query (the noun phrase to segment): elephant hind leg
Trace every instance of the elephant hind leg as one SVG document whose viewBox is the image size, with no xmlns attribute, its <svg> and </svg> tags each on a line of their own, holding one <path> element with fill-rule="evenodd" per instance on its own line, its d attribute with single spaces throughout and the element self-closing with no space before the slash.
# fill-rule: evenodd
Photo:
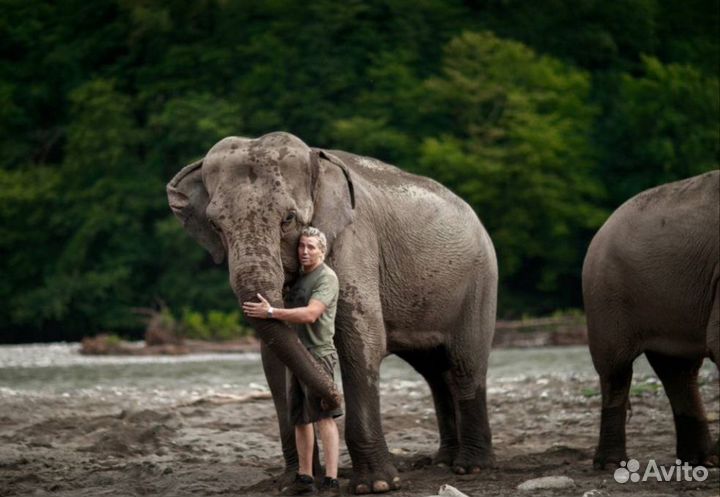
<svg viewBox="0 0 720 497">
<path fill-rule="evenodd" d="M 627 459 L 626 448 L 626 415 L 629 405 L 629 393 L 632 377 L 632 360 L 631 362 L 615 367 L 612 371 L 601 373 L 600 378 L 602 402 L 600 435 L 593 462 L 595 469 L 604 469 L 609 465 L 616 465 Z"/>
<path fill-rule="evenodd" d="M 408 351 L 400 352 L 396 354 L 410 364 L 417 372 L 421 374 L 430 387 L 434 403 L 440 439 L 440 445 L 436 454 L 433 458 L 433 464 L 451 466 L 458 452 L 459 444 L 456 420 L 456 409 L 452 392 L 448 383 L 449 377 L 447 355 L 444 348 L 440 347 L 432 350 Z"/>
<path fill-rule="evenodd" d="M 714 298 L 710 315 L 706 329 L 706 337 L 709 357 L 720 370 L 720 280 L 715 284 Z"/>
<path fill-rule="evenodd" d="M 672 407 L 676 431 L 676 452 L 679 459 L 694 464 L 704 464 L 714 455 L 707 422 L 698 386 L 698 372 L 703 358 L 691 359 L 673 357 L 648 351 L 646 355 L 651 365 L 661 380 Z"/>
<path fill-rule="evenodd" d="M 456 474 L 478 473 L 484 468 L 493 467 L 495 462 L 492 445 L 492 436 L 489 423 L 486 393 L 486 376 L 488 361 L 495 325 L 495 288 L 492 282 L 486 281 L 481 283 L 476 282 L 467 292 L 464 308 L 468 310 L 459 315 L 456 327 L 457 332 L 449 335 L 451 339 L 447 345 L 448 358 L 450 365 L 448 378 L 449 386 L 454 397 L 459 449 L 452 466 Z"/>
<path fill-rule="evenodd" d="M 465 399 L 460 399 L 458 383 L 469 381 L 469 377 L 452 371 L 446 350 L 442 347 L 428 351 L 403 352 L 398 355 L 411 364 L 426 380 L 430 386 L 433 397 L 440 436 L 440 447 L 433 461 L 434 464 L 445 464 L 452 467 L 455 472 L 460 474 L 477 473 L 483 468 L 494 466 L 491 438 L 491 433 L 487 415 L 485 383 L 475 389 L 474 395 Z"/>
<path fill-rule="evenodd" d="M 715 364 L 720 373 L 720 281 L 718 281 L 715 286 L 714 299 L 710 316 L 707 327 L 707 342 L 709 357 Z M 718 458 L 718 463 L 720 466 L 720 434 L 718 434 L 718 439 L 716 444 L 715 457 Z"/>
<path fill-rule="evenodd" d="M 483 381 L 477 388 L 474 397 L 469 399 L 458 399 L 457 404 L 458 414 L 457 419 L 460 448 L 453 462 L 453 471 L 458 474 L 479 473 L 482 469 L 494 467 L 495 461 L 492 445 L 492 437 L 488 417 L 485 382 Z"/>
</svg>

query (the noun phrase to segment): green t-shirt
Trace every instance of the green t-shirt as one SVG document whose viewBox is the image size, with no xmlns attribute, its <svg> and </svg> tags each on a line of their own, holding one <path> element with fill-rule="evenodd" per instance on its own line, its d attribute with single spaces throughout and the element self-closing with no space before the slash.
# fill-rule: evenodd
<svg viewBox="0 0 720 497">
<path fill-rule="evenodd" d="M 335 319 L 339 289 L 338 279 L 334 271 L 323 263 L 310 273 L 302 274 L 289 291 L 286 304 L 288 308 L 302 307 L 307 306 L 312 299 L 323 302 L 326 307 L 325 312 L 313 324 L 300 324 L 294 325 L 301 341 L 316 357 L 323 357 L 336 351 L 333 340 L 335 329 L 334 323 Z"/>
</svg>

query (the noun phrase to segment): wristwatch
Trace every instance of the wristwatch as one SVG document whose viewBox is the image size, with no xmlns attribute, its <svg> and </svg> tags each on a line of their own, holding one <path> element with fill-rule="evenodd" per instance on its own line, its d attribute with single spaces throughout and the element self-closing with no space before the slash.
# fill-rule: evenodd
<svg viewBox="0 0 720 497">
<path fill-rule="evenodd" d="M 273 318 L 273 308 L 271 307 L 269 307 L 267 311 L 267 317 L 269 318 Z"/>
</svg>

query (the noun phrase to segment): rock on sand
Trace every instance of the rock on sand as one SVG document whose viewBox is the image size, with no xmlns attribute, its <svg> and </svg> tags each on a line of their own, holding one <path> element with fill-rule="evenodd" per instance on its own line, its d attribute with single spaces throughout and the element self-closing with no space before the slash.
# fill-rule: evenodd
<svg viewBox="0 0 720 497">
<path fill-rule="evenodd" d="M 521 491 L 531 491 L 543 489 L 561 489 L 570 488 L 575 486 L 574 480 L 566 476 L 549 476 L 528 480 L 518 485 L 517 489 Z"/>
</svg>

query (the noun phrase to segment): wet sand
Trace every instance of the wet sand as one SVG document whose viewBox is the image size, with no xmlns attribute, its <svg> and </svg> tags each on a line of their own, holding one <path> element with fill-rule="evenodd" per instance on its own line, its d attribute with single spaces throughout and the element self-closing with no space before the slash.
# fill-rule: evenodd
<svg viewBox="0 0 720 497">
<path fill-rule="evenodd" d="M 0 409 L 0 495 L 112 496 L 277 495 L 276 480 L 283 470 L 273 404 L 266 393 L 248 395 L 213 394 L 194 401 L 165 402 L 121 401 L 107 398 L 66 395 L 43 396 L 3 394 Z M 489 380 L 488 396 L 497 467 L 472 476 L 456 476 L 447 468 L 433 466 L 429 462 L 438 442 L 430 390 L 420 381 L 393 381 L 382 388 L 382 413 L 387 442 L 401 472 L 404 488 L 391 494 L 398 497 L 435 495 L 442 484 L 449 484 L 469 495 L 519 495 L 517 485 L 529 479 L 560 474 L 574 479 L 575 487 L 561 490 L 534 490 L 527 495 L 591 495 L 595 497 L 622 495 L 719 495 L 720 474 L 713 468 L 705 482 L 666 482 L 616 483 L 611 470 L 592 470 L 592 454 L 598 431 L 600 398 L 596 379 L 586 375 L 531 375 Z M 674 465 L 674 430 L 669 403 L 655 377 L 649 376 L 633 383 L 631 417 L 628 423 L 628 452 L 643 465 L 651 458 L 664 465 Z M 712 426 L 713 437 L 717 438 L 720 402 L 717 373 L 706 368 L 702 376 L 702 393 Z M 341 446 L 341 484 L 346 485 L 350 474 L 350 461 L 343 442 Z"/>
</svg>

